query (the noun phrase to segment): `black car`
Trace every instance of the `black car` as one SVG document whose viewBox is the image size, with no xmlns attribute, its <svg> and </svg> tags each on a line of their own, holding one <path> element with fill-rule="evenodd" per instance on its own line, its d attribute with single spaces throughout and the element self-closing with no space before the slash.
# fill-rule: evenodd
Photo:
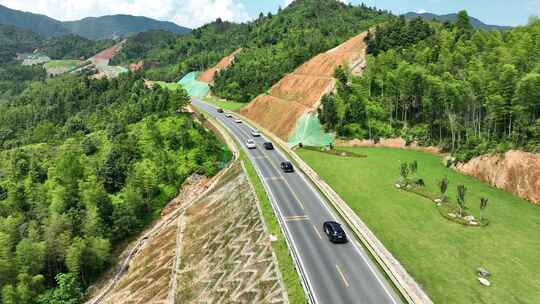
<svg viewBox="0 0 540 304">
<path fill-rule="evenodd" d="M 263 145 L 266 150 L 274 150 L 274 147 L 272 143 L 270 142 L 265 142 Z"/>
<path fill-rule="evenodd" d="M 347 243 L 348 241 L 347 237 L 345 232 L 339 223 L 332 221 L 328 221 L 323 223 L 323 229 L 328 238 L 330 242 L 335 243 Z"/>
<path fill-rule="evenodd" d="M 224 110 L 222 108 L 218 108 L 217 111 L 219 113 L 224 113 Z"/>
<path fill-rule="evenodd" d="M 294 172 L 294 168 L 292 164 L 288 161 L 286 161 L 281 163 L 281 168 L 284 172 L 289 173 Z"/>
</svg>

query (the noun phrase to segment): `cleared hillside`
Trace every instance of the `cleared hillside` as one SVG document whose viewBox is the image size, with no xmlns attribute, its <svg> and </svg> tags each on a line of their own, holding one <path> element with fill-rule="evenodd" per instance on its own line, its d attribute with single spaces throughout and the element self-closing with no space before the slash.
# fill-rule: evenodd
<svg viewBox="0 0 540 304">
<path fill-rule="evenodd" d="M 212 83 L 216 74 L 217 73 L 226 68 L 230 66 L 230 65 L 234 60 L 236 56 L 237 53 L 241 51 L 241 48 L 235 51 L 231 54 L 223 58 L 214 66 L 208 69 L 202 73 L 198 76 L 198 80 L 209 83 Z"/>
<path fill-rule="evenodd" d="M 286 297 L 268 234 L 258 210 L 256 197 L 240 164 L 236 164 L 220 177 L 212 180 L 193 178 L 183 187 L 182 194 L 169 205 L 160 220 L 122 255 L 122 262 L 117 266 L 116 277 L 94 291 L 92 300 L 87 304 L 164 303 L 234 303 L 286 303 Z"/>
<path fill-rule="evenodd" d="M 363 64 L 367 45 L 363 42 L 368 32 L 363 32 L 337 47 L 324 53 L 319 54 L 299 67 L 292 73 L 287 75 L 283 78 L 269 90 L 269 94 L 263 94 L 254 99 L 250 104 L 241 110 L 242 114 L 255 121 L 281 138 L 287 140 L 301 116 L 308 112 L 315 112 L 323 95 L 334 90 L 335 80 L 333 76 L 335 68 L 341 65 L 348 65 L 356 68 L 357 72 L 361 72 L 360 68 Z"/>
</svg>

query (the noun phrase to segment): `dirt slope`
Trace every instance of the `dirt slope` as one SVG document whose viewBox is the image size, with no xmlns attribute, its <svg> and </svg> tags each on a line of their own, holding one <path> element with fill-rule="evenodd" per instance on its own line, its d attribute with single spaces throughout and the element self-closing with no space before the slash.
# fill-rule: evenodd
<svg viewBox="0 0 540 304">
<path fill-rule="evenodd" d="M 237 164 L 226 178 L 226 182 L 219 186 L 208 196 L 186 211 L 187 223 L 182 245 L 182 257 L 178 279 L 176 303 L 287 303 L 276 261 L 272 251 L 269 236 L 261 219 L 257 205 L 256 197 L 241 167 Z"/>
<path fill-rule="evenodd" d="M 299 67 L 292 73 L 287 75 L 271 88 L 268 95 L 260 95 L 240 111 L 242 114 L 255 121 L 281 138 L 286 141 L 294 128 L 298 119 L 306 112 L 315 111 L 323 95 L 330 92 L 334 89 L 335 83 L 333 76 L 336 67 L 343 64 L 347 64 L 352 67 L 353 71 L 359 75 L 362 71 L 366 48 L 364 41 L 367 32 L 363 32 L 337 47 L 331 50 L 316 56 Z"/>
<path fill-rule="evenodd" d="M 475 177 L 496 187 L 513 193 L 520 197 L 530 201 L 536 204 L 540 204 L 540 154 L 530 153 L 515 150 L 506 152 L 504 155 L 486 155 L 475 158 L 467 163 L 457 165 L 456 169 L 464 174 Z"/>
<path fill-rule="evenodd" d="M 157 222 L 127 250 L 122 254 L 115 279 L 103 283 L 102 288 L 93 288 L 88 304 L 139 304 L 154 303 L 159 304 L 190 303 L 286 303 L 286 294 L 282 286 L 277 264 L 272 251 L 268 233 L 259 214 L 255 194 L 238 162 L 219 178 L 211 180 L 199 177 L 191 178 L 183 188 L 181 195 L 170 203 L 162 214 L 162 219 Z"/>
<path fill-rule="evenodd" d="M 107 64 L 108 66 L 109 61 L 121 50 L 123 46 L 127 41 L 126 39 L 125 39 L 113 46 L 100 52 L 89 59 L 92 63 L 96 65 L 101 64 Z"/>
<path fill-rule="evenodd" d="M 237 49 L 236 51 L 220 60 L 216 65 L 209 69 L 203 72 L 199 75 L 198 80 L 201 81 L 208 83 L 212 83 L 216 73 L 228 67 L 234 60 L 237 53 L 241 51 L 241 49 Z"/>
</svg>

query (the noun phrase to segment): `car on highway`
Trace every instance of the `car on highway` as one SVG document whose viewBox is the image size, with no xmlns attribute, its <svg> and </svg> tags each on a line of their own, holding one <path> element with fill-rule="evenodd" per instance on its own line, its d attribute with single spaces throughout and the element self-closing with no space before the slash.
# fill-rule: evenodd
<svg viewBox="0 0 540 304">
<path fill-rule="evenodd" d="M 265 142 L 263 145 L 266 150 L 274 150 L 274 147 L 272 143 L 270 142 Z"/>
<path fill-rule="evenodd" d="M 252 139 L 248 139 L 246 142 L 246 147 L 249 149 L 256 149 L 256 145 L 254 141 Z"/>
<path fill-rule="evenodd" d="M 294 172 L 294 168 L 291 162 L 287 161 L 283 161 L 280 166 L 282 170 L 286 173 L 290 173 Z"/>
<path fill-rule="evenodd" d="M 243 123 L 241 122 L 243 121 L 238 118 L 235 118 L 235 122 L 239 124 Z"/>
<path fill-rule="evenodd" d="M 262 135 L 256 130 L 252 129 L 251 131 L 251 135 L 254 137 L 259 137 Z"/>
<path fill-rule="evenodd" d="M 234 117 L 233 116 L 231 113 L 227 112 L 225 113 L 225 117 L 230 118 Z"/>
<path fill-rule="evenodd" d="M 217 111 L 219 113 L 224 113 L 224 110 L 222 108 L 218 108 Z"/>
<path fill-rule="evenodd" d="M 323 225 L 323 230 L 324 232 L 327 236 L 330 242 L 335 243 L 347 243 L 348 241 L 345 231 L 343 229 L 340 224 L 334 221 L 326 221 Z"/>
</svg>

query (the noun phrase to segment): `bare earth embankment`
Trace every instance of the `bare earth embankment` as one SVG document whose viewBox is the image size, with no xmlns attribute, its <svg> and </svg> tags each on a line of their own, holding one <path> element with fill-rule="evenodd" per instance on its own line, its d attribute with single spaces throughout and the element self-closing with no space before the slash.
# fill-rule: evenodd
<svg viewBox="0 0 540 304">
<path fill-rule="evenodd" d="M 502 155 L 484 155 L 473 159 L 467 163 L 457 165 L 456 169 L 465 174 L 476 178 L 503 190 L 513 193 L 522 198 L 530 201 L 536 204 L 540 204 L 540 154 L 530 153 L 519 151 L 509 151 Z"/>
<path fill-rule="evenodd" d="M 103 303 L 111 304 L 144 303 L 286 303 L 286 296 L 275 257 L 272 251 L 269 234 L 266 230 L 259 212 L 256 197 L 240 165 L 237 163 L 219 178 L 212 181 L 196 178 L 183 187 L 182 194 L 170 203 L 163 213 L 162 218 L 123 254 L 121 264 L 127 264 L 125 271 L 119 272 L 116 280 L 108 282 L 100 290 L 94 290 L 92 304 Z M 112 288 L 106 288 L 113 282 Z"/>
<path fill-rule="evenodd" d="M 217 73 L 222 70 L 226 68 L 234 61 L 236 54 L 242 50 L 238 49 L 229 55 L 221 59 L 216 65 L 209 69 L 203 72 L 198 76 L 198 80 L 204 82 L 208 83 L 212 83 L 216 74 Z"/>
<path fill-rule="evenodd" d="M 335 68 L 344 64 L 351 66 L 354 72 L 360 74 L 364 65 L 366 46 L 364 42 L 367 31 L 352 38 L 338 47 L 316 56 L 299 67 L 292 73 L 287 75 L 271 88 L 268 95 L 264 94 L 260 95 L 241 110 L 241 114 L 255 121 L 284 140 L 286 140 L 294 129 L 299 118 L 307 112 L 312 112 L 316 110 L 323 95 L 332 91 L 336 85 L 333 76 Z"/>
</svg>

